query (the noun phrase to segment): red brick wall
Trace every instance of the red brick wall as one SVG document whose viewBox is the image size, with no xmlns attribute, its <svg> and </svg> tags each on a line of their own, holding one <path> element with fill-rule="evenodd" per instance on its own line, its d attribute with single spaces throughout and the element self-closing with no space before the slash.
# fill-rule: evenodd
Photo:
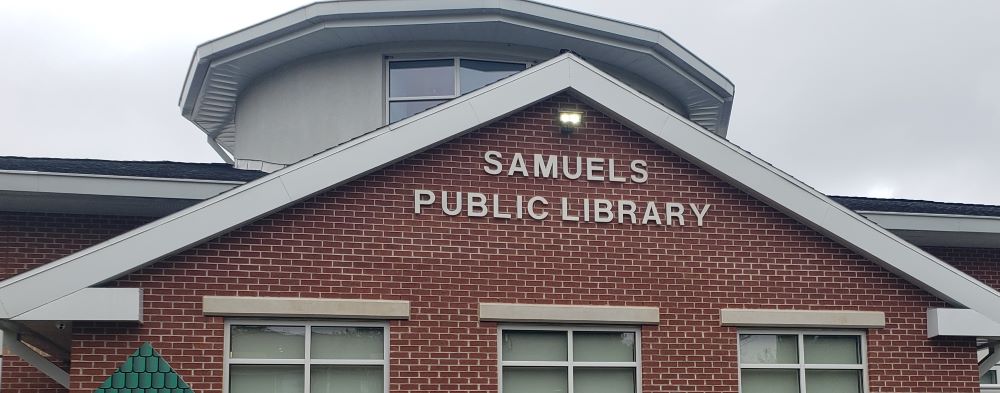
<svg viewBox="0 0 1000 393">
<path fill-rule="evenodd" d="M 153 218 L 88 215 L 31 213 L 9 212 L 0 211 L 0 281 L 78 251 L 149 222 Z"/>
<path fill-rule="evenodd" d="M 0 211 L 0 280 L 8 278 L 100 242 L 150 221 L 150 218 L 60 214 L 24 213 L 6 212 Z M 33 367 L 16 356 L 9 354 L 3 358 L 3 364 L 0 373 L 0 392 L 10 393 L 65 392 L 66 390 Z"/>
<path fill-rule="evenodd" d="M 223 318 L 201 316 L 202 295 L 287 296 L 410 300 L 412 318 L 390 323 L 391 392 L 497 392 L 496 324 L 477 321 L 478 302 L 658 306 L 663 313 L 660 325 L 642 327 L 643 391 L 737 392 L 737 329 L 719 326 L 719 308 L 753 308 L 872 310 L 886 313 L 887 327 L 868 331 L 869 380 L 872 392 L 978 392 L 974 341 L 965 339 L 929 341 L 925 336 L 925 308 L 944 304 L 926 293 L 587 107 L 584 128 L 567 138 L 551 122 L 557 109 L 580 106 L 562 95 L 475 132 L 303 202 L 120 279 L 114 285 L 145 288 L 145 324 L 128 328 L 105 324 L 75 325 L 71 392 L 90 393 L 141 342 L 150 341 L 198 393 L 222 391 Z M 460 191 L 544 196 L 556 201 L 560 196 L 711 203 L 705 226 L 674 227 L 479 218 L 444 216 L 436 206 L 419 215 L 412 213 L 413 189 Z M 648 160 L 650 179 L 645 185 L 491 176 L 484 173 L 482 155 L 486 150 L 577 156 Z"/>
<path fill-rule="evenodd" d="M 1000 249 L 978 248 L 938 247 L 923 247 L 925 250 L 973 277 L 994 288 L 1000 290 Z"/>
</svg>

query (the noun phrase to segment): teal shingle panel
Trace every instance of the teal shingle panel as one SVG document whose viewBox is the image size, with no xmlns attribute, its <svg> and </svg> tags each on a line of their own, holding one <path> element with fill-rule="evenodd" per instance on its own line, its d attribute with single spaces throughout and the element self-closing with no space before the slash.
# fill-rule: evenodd
<svg viewBox="0 0 1000 393">
<path fill-rule="evenodd" d="M 100 387 L 96 389 L 94 393 L 194 393 L 191 389 L 173 369 L 149 343 L 144 343 L 131 355 L 118 368 Z"/>
<path fill-rule="evenodd" d="M 125 384 L 125 378 L 126 372 L 119 372 L 114 373 L 111 377 L 111 387 L 116 389 L 120 388 L 124 388 Z"/>
</svg>

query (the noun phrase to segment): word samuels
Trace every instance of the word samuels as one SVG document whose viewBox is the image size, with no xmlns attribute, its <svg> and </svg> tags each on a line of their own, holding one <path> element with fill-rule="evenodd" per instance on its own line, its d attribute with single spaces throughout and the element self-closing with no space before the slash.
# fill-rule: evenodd
<svg viewBox="0 0 1000 393">
<path fill-rule="evenodd" d="M 503 155 L 496 151 L 488 151 L 483 155 L 487 165 L 483 166 L 484 171 L 491 175 L 499 175 L 546 178 L 575 180 L 582 177 L 589 181 L 600 181 L 623 182 L 645 183 L 648 178 L 647 163 L 642 160 L 633 160 L 628 163 L 627 167 L 621 162 L 614 159 L 573 157 L 537 154 L 530 155 L 528 161 L 522 153 L 514 153 L 506 164 Z"/>
<path fill-rule="evenodd" d="M 653 202 L 639 202 L 628 200 L 591 199 L 587 198 L 572 200 L 563 196 L 555 202 L 555 207 L 547 198 L 540 196 L 502 196 L 498 194 L 489 195 L 476 192 L 456 192 L 440 191 L 440 199 L 434 191 L 414 189 L 414 213 L 421 214 L 424 208 L 436 204 L 445 215 L 454 216 L 463 214 L 472 217 L 491 217 L 499 219 L 521 219 L 528 217 L 537 220 L 546 220 L 556 214 L 563 221 L 630 224 L 681 226 L 694 221 L 697 226 L 703 226 L 705 217 L 711 205 L 686 204 L 671 202 L 660 204 Z M 684 220 L 689 211 L 692 220 Z"/>
</svg>

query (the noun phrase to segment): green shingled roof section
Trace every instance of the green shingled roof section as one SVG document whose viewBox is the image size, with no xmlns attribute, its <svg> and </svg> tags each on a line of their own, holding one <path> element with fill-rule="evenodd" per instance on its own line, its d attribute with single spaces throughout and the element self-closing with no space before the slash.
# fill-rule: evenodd
<svg viewBox="0 0 1000 393">
<path fill-rule="evenodd" d="M 149 342 L 143 344 L 121 364 L 121 365 L 100 387 L 96 389 L 94 393 L 193 393 L 189 386 L 174 371 L 164 359 L 153 348 Z"/>
</svg>

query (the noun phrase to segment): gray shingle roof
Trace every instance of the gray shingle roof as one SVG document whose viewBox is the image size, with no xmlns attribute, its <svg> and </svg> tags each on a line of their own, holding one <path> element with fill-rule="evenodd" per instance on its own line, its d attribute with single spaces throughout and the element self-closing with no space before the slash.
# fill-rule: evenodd
<svg viewBox="0 0 1000 393">
<path fill-rule="evenodd" d="M 88 159 L 38 158 L 0 156 L 0 170 L 10 170 L 101 175 L 208 180 L 231 181 L 251 181 L 267 174 L 259 171 L 234 169 L 231 165 L 223 163 L 193 163 L 162 161 L 123 161 Z"/>
<path fill-rule="evenodd" d="M 830 196 L 830 198 L 846 207 L 856 211 L 891 212 L 931 214 L 939 214 L 1000 217 L 1000 206 L 990 205 L 956 203 L 938 202 L 922 200 L 898 199 L 887 199 L 860 197 Z"/>
</svg>

